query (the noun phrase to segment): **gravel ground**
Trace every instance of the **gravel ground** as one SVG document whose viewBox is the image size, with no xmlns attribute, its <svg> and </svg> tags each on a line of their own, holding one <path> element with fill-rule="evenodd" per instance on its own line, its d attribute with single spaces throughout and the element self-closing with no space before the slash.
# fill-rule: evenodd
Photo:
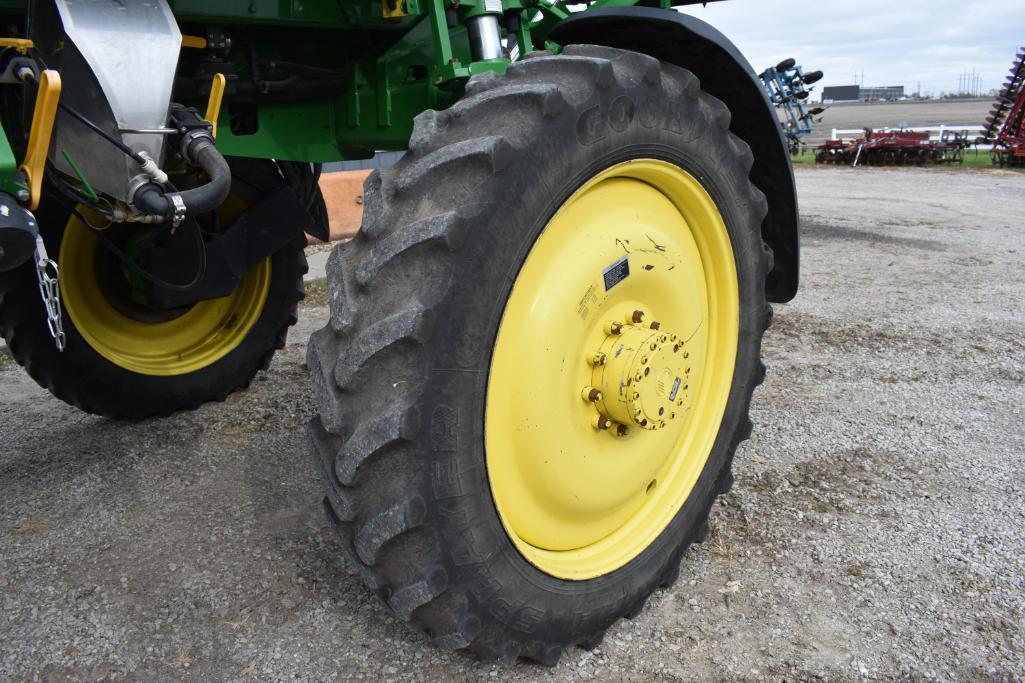
<svg viewBox="0 0 1025 683">
<path fill-rule="evenodd" d="M 318 507 L 318 485 L 307 457 L 301 428 L 310 413 L 303 362 L 306 337 L 326 320 L 323 305 L 307 307 L 289 346 L 244 394 L 189 414 L 131 425 L 90 417 L 54 400 L 0 354 L 0 678 L 22 680 L 265 680 L 346 678 L 456 680 L 485 677 L 527 680 L 610 679 L 614 680 L 919 677 L 1016 679 L 1025 676 L 1025 427 L 1025 243 L 1022 239 L 1025 175 L 987 171 L 803 168 L 797 171 L 804 215 L 804 282 L 798 300 L 779 308 L 765 348 L 770 375 L 754 399 L 755 435 L 737 454 L 737 486 L 713 511 L 711 538 L 687 554 L 677 586 L 656 593 L 638 618 L 615 625 L 595 652 L 569 651 L 556 668 L 501 667 L 438 651 L 392 618 L 342 561 Z"/>
</svg>

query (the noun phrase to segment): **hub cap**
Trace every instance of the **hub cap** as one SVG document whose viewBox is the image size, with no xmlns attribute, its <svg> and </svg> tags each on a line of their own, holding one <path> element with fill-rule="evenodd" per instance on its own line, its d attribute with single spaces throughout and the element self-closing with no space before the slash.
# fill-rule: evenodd
<svg viewBox="0 0 1025 683">
<path fill-rule="evenodd" d="M 623 567 L 653 543 L 687 501 L 717 437 L 731 387 L 737 346 L 739 311 L 736 268 L 729 236 L 717 207 L 698 180 L 673 164 L 646 158 L 613 166 L 585 183 L 555 215 L 538 238 L 517 275 L 497 334 L 489 378 L 485 419 L 486 460 L 493 497 L 505 530 L 523 556 L 544 572 L 565 579 L 590 579 Z"/>
<path fill-rule="evenodd" d="M 614 428 L 617 436 L 625 436 L 630 426 L 653 430 L 663 429 L 677 417 L 677 410 L 684 406 L 684 398 L 689 388 L 687 382 L 689 353 L 677 335 L 662 331 L 660 323 L 645 324 L 643 310 L 631 313 L 631 322 L 624 324 L 613 322 L 605 326 L 610 332 L 593 358 L 592 380 L 600 395 L 588 394 L 587 399 L 593 402 L 598 413 L 593 423 L 597 428 Z"/>
</svg>

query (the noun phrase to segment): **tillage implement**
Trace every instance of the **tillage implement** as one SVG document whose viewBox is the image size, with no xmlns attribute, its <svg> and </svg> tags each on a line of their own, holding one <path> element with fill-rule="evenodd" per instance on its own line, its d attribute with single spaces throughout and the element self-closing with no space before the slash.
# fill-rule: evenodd
<svg viewBox="0 0 1025 683">
<path fill-rule="evenodd" d="M 992 144 L 991 158 L 994 165 L 1001 166 L 1025 166 L 1025 48 L 1020 48 L 1016 55 L 1007 78 L 999 92 L 990 114 L 986 119 L 984 133 L 978 141 Z"/>
<path fill-rule="evenodd" d="M 773 303 L 791 300 L 798 286 L 798 216 L 787 142 L 761 79 L 722 33 L 660 0 L 599 0 L 578 11 L 548 0 L 357 0 L 289 2 L 181 0 L 0 0 L 7 35 L 0 43 L 0 330 L 13 357 L 51 394 L 94 414 L 132 420 L 196 407 L 244 388 L 283 344 L 303 295 L 306 234 L 328 239 L 327 211 L 318 186 L 322 163 L 369 158 L 377 151 L 406 151 L 401 161 L 366 180 L 362 229 L 354 240 L 335 246 L 327 266 L 331 320 L 309 340 L 308 362 L 317 412 L 307 431 L 310 451 L 324 481 L 324 509 L 350 563 L 397 617 L 424 630 L 438 646 L 509 662 L 520 657 L 551 665 L 568 646 L 595 647 L 616 619 L 636 615 L 654 589 L 674 583 L 686 547 L 707 537 L 711 505 L 734 483 L 730 465 L 739 444 L 750 436 L 749 403 L 765 372 L 759 353 Z"/>
</svg>

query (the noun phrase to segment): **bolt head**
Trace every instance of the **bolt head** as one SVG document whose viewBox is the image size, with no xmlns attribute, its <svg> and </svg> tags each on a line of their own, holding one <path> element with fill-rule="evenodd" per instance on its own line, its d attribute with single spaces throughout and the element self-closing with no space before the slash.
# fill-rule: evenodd
<svg viewBox="0 0 1025 683">
<path fill-rule="evenodd" d="M 643 320 L 645 315 L 642 310 L 634 310 L 630 316 L 630 321 L 634 323 L 641 323 Z"/>
<path fill-rule="evenodd" d="M 588 359 L 590 364 L 594 366 L 598 366 L 603 365 L 607 362 L 607 355 L 602 352 L 597 352 L 590 355 Z"/>
<path fill-rule="evenodd" d="M 595 429 L 602 430 L 607 430 L 612 425 L 612 421 L 604 415 L 596 415 L 592 420 L 592 425 Z"/>
<path fill-rule="evenodd" d="M 659 330 L 661 326 L 659 322 L 655 321 L 654 321 L 648 326 L 653 330 Z"/>
<path fill-rule="evenodd" d="M 19 202 L 25 202 L 29 201 L 30 197 L 29 191 L 24 189 L 17 190 L 17 198 Z"/>
<path fill-rule="evenodd" d="M 605 333 L 611 335 L 618 335 L 622 333 L 623 323 L 616 321 L 612 321 L 605 324 Z"/>
<path fill-rule="evenodd" d="M 619 424 L 616 425 L 615 434 L 617 437 L 622 437 L 627 435 L 628 429 L 626 425 Z"/>
<path fill-rule="evenodd" d="M 600 390 L 596 388 L 592 387 L 585 387 L 582 391 L 582 398 L 586 401 L 592 402 L 596 402 L 602 399 L 602 394 Z"/>
</svg>

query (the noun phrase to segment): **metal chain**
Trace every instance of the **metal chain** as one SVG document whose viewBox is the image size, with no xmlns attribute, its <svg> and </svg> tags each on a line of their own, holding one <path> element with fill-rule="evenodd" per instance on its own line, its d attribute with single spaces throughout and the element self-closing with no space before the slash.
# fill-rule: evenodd
<svg viewBox="0 0 1025 683">
<path fill-rule="evenodd" d="M 66 348 L 66 337 L 63 330 L 59 286 L 59 271 L 56 263 L 48 257 L 42 237 L 37 235 L 35 252 L 36 262 L 36 268 L 40 292 L 47 314 L 47 324 L 51 335 L 55 341 L 56 348 L 61 352 Z"/>
</svg>

